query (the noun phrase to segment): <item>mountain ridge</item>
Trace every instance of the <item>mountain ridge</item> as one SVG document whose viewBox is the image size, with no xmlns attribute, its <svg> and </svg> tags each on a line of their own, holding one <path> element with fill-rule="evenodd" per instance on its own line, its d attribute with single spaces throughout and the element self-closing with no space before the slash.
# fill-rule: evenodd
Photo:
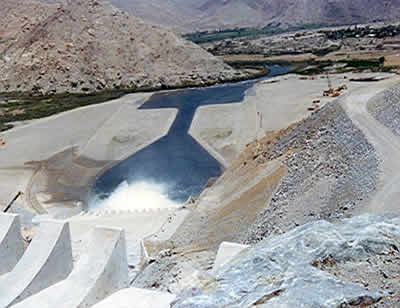
<svg viewBox="0 0 400 308">
<path fill-rule="evenodd" d="M 71 0 L 62 3 L 48 4 L 32 0 L 2 0 L 0 7 L 0 92 L 38 92 L 44 94 L 50 94 L 66 92 L 86 93 L 114 89 L 145 89 L 172 88 L 210 84 L 240 78 L 240 74 L 196 45 L 177 36 L 169 30 L 145 22 L 120 10 L 105 2 L 94 0 L 83 1 Z"/>
<path fill-rule="evenodd" d="M 400 0 L 387 0 L 381 1 L 363 0 L 272 0 L 267 2 L 259 0 L 201 0 L 197 1 L 173 0 L 169 1 L 159 0 L 154 0 L 150 3 L 146 0 L 108 0 L 114 5 L 148 21 L 170 27 L 176 31 L 183 33 L 198 31 L 240 27 L 262 27 L 270 25 L 276 25 L 284 27 L 312 24 L 337 25 L 383 21 L 392 21 L 400 16 Z"/>
</svg>

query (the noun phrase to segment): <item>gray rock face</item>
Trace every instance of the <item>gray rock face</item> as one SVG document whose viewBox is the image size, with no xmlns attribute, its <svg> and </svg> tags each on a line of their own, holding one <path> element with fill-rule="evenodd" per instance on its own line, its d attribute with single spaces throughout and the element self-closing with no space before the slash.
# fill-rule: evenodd
<svg viewBox="0 0 400 308">
<path fill-rule="evenodd" d="M 346 307 L 350 305 L 367 305 L 377 303 L 386 293 L 380 290 L 368 290 L 364 285 L 340 280 L 336 277 L 320 269 L 318 264 L 337 263 L 363 260 L 371 256 L 382 255 L 394 252 L 399 255 L 400 241 L 400 217 L 364 215 L 333 224 L 325 221 L 313 222 L 297 228 L 286 234 L 268 238 L 237 256 L 233 261 L 220 269 L 216 274 L 216 279 L 208 282 L 208 285 L 201 290 L 191 290 L 179 296 L 173 307 L 247 307 L 253 305 L 260 307 Z"/>
</svg>

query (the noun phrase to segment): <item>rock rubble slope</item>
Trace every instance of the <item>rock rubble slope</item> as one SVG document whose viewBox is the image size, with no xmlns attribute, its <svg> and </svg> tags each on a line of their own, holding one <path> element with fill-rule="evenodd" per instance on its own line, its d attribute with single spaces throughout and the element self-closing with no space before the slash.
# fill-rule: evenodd
<svg viewBox="0 0 400 308">
<path fill-rule="evenodd" d="M 254 243 L 272 234 L 279 234 L 287 231 L 299 225 L 319 219 L 336 219 L 350 214 L 353 209 L 359 206 L 362 201 L 371 197 L 376 190 L 379 168 L 379 161 L 374 148 L 361 131 L 353 123 L 341 106 L 335 101 L 326 105 L 318 112 L 303 120 L 299 124 L 263 150 L 267 154 L 265 159 L 272 160 L 284 156 L 284 162 L 288 168 L 288 173 L 282 180 L 278 190 L 274 194 L 269 204 L 259 216 L 258 220 L 250 230 L 246 242 Z"/>
<path fill-rule="evenodd" d="M 172 32 L 157 26 L 148 24 L 139 19 L 98 0 L 78 1 L 68 1 L 56 4 L 48 4 L 27 0 L 5 0 L 0 3 L 0 91 L 32 91 L 42 93 L 79 92 L 89 92 L 120 88 L 142 89 L 190 86 L 209 84 L 238 78 L 242 75 L 237 72 L 199 47 L 177 36 Z"/>
<path fill-rule="evenodd" d="M 400 87 L 396 86 L 388 89 L 384 91 L 372 99 L 368 104 L 368 111 L 372 114 L 374 118 L 382 124 L 389 128 L 395 135 L 400 136 Z"/>
</svg>

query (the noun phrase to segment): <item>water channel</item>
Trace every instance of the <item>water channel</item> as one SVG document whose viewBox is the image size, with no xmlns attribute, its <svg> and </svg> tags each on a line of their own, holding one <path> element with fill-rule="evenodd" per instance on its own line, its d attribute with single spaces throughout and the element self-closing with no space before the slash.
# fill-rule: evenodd
<svg viewBox="0 0 400 308">
<path fill-rule="evenodd" d="M 109 169 L 95 182 L 93 189 L 94 194 L 101 199 L 107 198 L 123 183 L 131 184 L 139 182 L 144 182 L 163 185 L 166 189 L 167 199 L 180 203 L 184 202 L 191 196 L 199 195 L 210 178 L 220 176 L 223 170 L 218 161 L 212 156 L 192 137 L 187 133 L 190 127 L 196 111 L 199 106 L 241 103 L 244 99 L 246 91 L 250 89 L 257 80 L 235 83 L 203 88 L 189 89 L 155 94 L 138 109 L 178 108 L 178 112 L 175 120 L 169 130 L 168 134 Z M 284 74 L 291 70 L 287 67 L 275 65 L 269 67 L 270 71 L 266 78 Z"/>
</svg>

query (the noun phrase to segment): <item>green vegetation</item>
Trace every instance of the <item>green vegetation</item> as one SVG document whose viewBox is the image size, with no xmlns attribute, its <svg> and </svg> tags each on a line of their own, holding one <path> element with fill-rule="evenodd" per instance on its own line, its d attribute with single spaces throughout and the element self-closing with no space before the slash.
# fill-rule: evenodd
<svg viewBox="0 0 400 308">
<path fill-rule="evenodd" d="M 381 64 L 382 60 L 376 59 L 350 59 L 348 60 L 344 60 L 334 61 L 330 60 L 322 61 L 307 61 L 303 63 L 302 67 L 299 67 L 296 72 L 302 75 L 314 75 L 321 74 L 325 72 L 329 71 L 333 73 L 344 73 L 356 70 L 368 70 L 377 71 L 386 71 Z M 332 67 L 336 64 L 343 64 L 343 66 L 336 68 Z"/>
<path fill-rule="evenodd" d="M 253 37 L 261 35 L 273 35 L 288 32 L 301 30 L 312 29 L 317 29 L 325 26 L 321 24 L 307 24 L 309 25 L 295 26 L 286 28 L 282 28 L 274 26 L 267 26 L 263 28 L 240 28 L 228 29 L 216 31 L 206 31 L 191 33 L 183 35 L 186 39 L 199 44 L 229 39 L 244 37 Z"/>
<path fill-rule="evenodd" d="M 384 62 L 384 58 L 382 57 L 377 59 L 354 59 L 334 61 L 329 60 L 325 61 L 308 61 L 303 63 L 303 67 L 300 67 L 296 72 L 303 75 L 312 75 L 321 74 L 327 71 L 334 73 L 343 73 L 350 72 L 356 70 L 361 71 L 366 70 L 370 70 L 374 72 L 390 72 L 399 68 L 397 67 L 387 67 L 383 66 Z M 336 64 L 343 64 L 343 66 L 336 68 L 332 67 Z"/>
<path fill-rule="evenodd" d="M 14 126 L 7 124 L 5 124 L 0 121 L 0 132 L 2 132 L 12 128 Z"/>
<path fill-rule="evenodd" d="M 256 70 L 259 72 L 254 74 L 254 77 L 258 77 L 262 76 L 267 75 L 270 71 L 267 66 L 269 65 L 265 61 L 249 60 L 243 60 L 239 61 L 224 61 L 232 67 L 239 70 Z"/>
<path fill-rule="evenodd" d="M 375 72 L 381 71 L 384 72 L 389 72 L 395 69 L 399 69 L 396 67 L 383 67 L 384 59 L 381 58 L 377 59 L 354 59 L 334 61 L 332 60 L 321 60 L 323 61 L 313 60 L 299 61 L 293 62 L 282 60 L 272 60 L 265 58 L 266 59 L 225 61 L 233 67 L 241 69 L 248 68 L 259 69 L 267 67 L 269 65 L 280 64 L 278 65 L 289 66 L 292 68 L 292 72 L 302 75 L 315 75 L 322 74 L 326 72 L 337 73 L 344 73 L 356 70 L 371 70 Z M 334 66 L 340 64 L 342 64 L 337 67 Z"/>
<path fill-rule="evenodd" d="M 349 60 L 342 60 L 338 62 L 342 63 L 346 63 L 346 67 L 356 68 L 360 69 L 379 68 L 381 65 L 381 63 L 379 59 L 353 59 Z"/>
<path fill-rule="evenodd" d="M 369 26 L 369 25 L 364 26 L 360 26 L 354 25 L 353 27 L 349 27 L 344 29 L 334 30 L 325 30 L 319 31 L 326 35 L 328 39 L 334 40 L 338 40 L 348 38 L 358 38 L 365 37 L 369 36 L 375 38 L 379 38 L 394 37 L 400 33 L 400 25 L 388 25 L 378 28 Z"/>
<path fill-rule="evenodd" d="M 45 97 L 41 96 L 30 96 L 10 95 L 5 98 L 3 98 L 5 102 L 0 105 L 0 131 L 3 131 L 12 128 L 12 125 L 7 123 L 17 121 L 21 121 L 35 119 L 50 116 L 62 112 L 81 107 L 104 102 L 120 97 L 126 92 L 122 91 L 109 91 L 91 95 L 77 94 L 65 94 Z"/>
<path fill-rule="evenodd" d="M 210 86 L 219 83 L 213 80 L 201 85 L 191 82 L 175 87 L 171 87 L 164 85 L 157 87 L 150 87 L 110 90 L 88 94 L 75 94 L 67 93 L 55 95 L 37 95 L 22 93 L 0 93 L 0 132 L 13 128 L 12 122 L 36 119 L 46 117 L 77 108 L 101 103 L 116 99 L 126 94 L 140 92 L 151 92 L 159 90 L 181 89 L 191 87 L 197 87 Z M 266 75 L 269 69 L 258 67 L 258 72 L 250 74 L 246 76 L 239 76 L 228 81 L 233 82 L 257 78 Z"/>
<path fill-rule="evenodd" d="M 325 61 L 308 61 L 304 62 L 302 66 L 300 66 L 296 72 L 297 73 L 301 75 L 316 75 L 321 74 L 327 71 L 327 69 L 333 65 L 333 62 L 329 60 Z"/>
</svg>

